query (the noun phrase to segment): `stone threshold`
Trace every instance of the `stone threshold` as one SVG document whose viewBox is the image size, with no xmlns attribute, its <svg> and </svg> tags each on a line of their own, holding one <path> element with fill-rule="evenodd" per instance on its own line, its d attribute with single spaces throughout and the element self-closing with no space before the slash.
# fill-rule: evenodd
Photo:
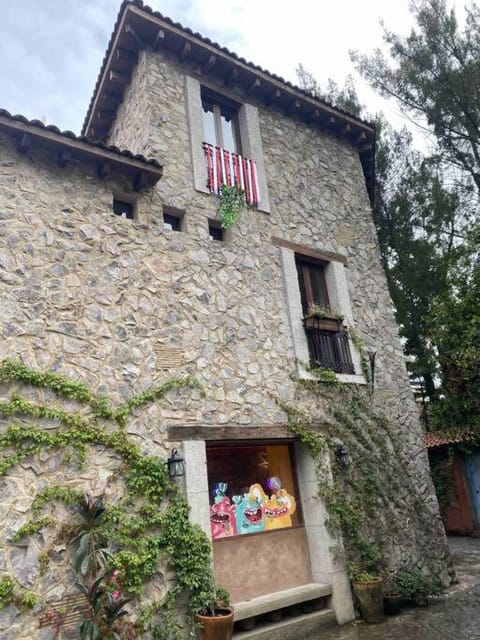
<svg viewBox="0 0 480 640">
<path fill-rule="evenodd" d="M 314 600 L 332 595 L 332 590 L 331 585 L 319 583 L 310 583 L 282 591 L 256 597 L 249 600 L 234 603 L 234 620 L 237 621 L 262 615 L 269 612 Z"/>
<path fill-rule="evenodd" d="M 267 623 L 260 625 L 254 629 L 249 631 L 238 631 L 233 633 L 232 640 L 295 640 L 311 638 L 319 638 L 318 633 L 323 629 L 328 628 L 332 628 L 336 626 L 336 617 L 333 609 L 324 609 L 319 611 L 290 618 L 274 623 Z"/>
</svg>

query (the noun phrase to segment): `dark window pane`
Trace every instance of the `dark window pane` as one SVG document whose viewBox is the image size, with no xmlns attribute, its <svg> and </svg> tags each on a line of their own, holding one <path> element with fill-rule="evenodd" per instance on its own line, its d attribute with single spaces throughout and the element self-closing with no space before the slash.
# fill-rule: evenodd
<svg viewBox="0 0 480 640">
<path fill-rule="evenodd" d="M 328 308 L 329 302 L 325 279 L 325 270 L 323 264 L 302 260 L 297 258 L 296 263 L 303 312 L 306 316 L 313 305 Z"/>
<path fill-rule="evenodd" d="M 326 289 L 324 267 L 321 265 L 315 265 L 311 264 L 309 270 L 310 270 L 313 299 L 314 304 L 327 308 L 329 305 Z"/>
<path fill-rule="evenodd" d="M 220 227 L 210 224 L 209 227 L 209 235 L 211 239 L 219 241 L 223 241 L 223 231 Z"/>
<path fill-rule="evenodd" d="M 164 213 L 163 217 L 164 221 L 163 227 L 165 230 L 169 230 L 180 231 L 181 229 L 181 220 L 179 217 Z"/>
<path fill-rule="evenodd" d="M 113 203 L 113 210 L 116 215 L 130 219 L 134 219 L 134 207 L 133 203 L 119 200 L 114 198 Z"/>
<path fill-rule="evenodd" d="M 235 123 L 235 114 L 226 110 L 222 109 L 221 114 L 221 125 L 223 144 L 223 148 L 234 153 L 238 153 L 238 147 L 236 138 Z"/>
<path fill-rule="evenodd" d="M 215 123 L 213 110 L 213 106 L 209 104 L 204 102 L 203 105 L 203 117 L 204 137 L 204 141 L 215 146 L 219 146 L 216 138 Z"/>
</svg>

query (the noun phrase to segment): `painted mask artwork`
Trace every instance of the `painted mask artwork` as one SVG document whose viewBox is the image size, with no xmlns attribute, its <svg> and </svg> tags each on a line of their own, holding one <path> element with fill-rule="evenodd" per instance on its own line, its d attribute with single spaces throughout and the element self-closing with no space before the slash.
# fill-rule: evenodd
<svg viewBox="0 0 480 640">
<path fill-rule="evenodd" d="M 210 506 L 210 520 L 212 536 L 212 539 L 218 539 L 237 535 L 236 519 L 235 517 L 236 505 L 231 503 L 230 498 L 225 496 L 221 497 L 217 495 L 215 498 L 215 504 Z"/>
<path fill-rule="evenodd" d="M 296 512 L 296 504 L 295 499 L 292 495 L 288 494 L 286 490 L 281 488 L 281 480 L 276 476 L 267 479 L 267 487 L 272 493 L 270 498 L 265 497 L 262 507 L 265 519 L 265 530 L 279 529 L 292 526 L 291 516 Z"/>
<path fill-rule="evenodd" d="M 216 482 L 213 488 L 213 497 L 214 503 L 221 502 L 226 495 L 226 494 L 228 487 L 228 483 L 224 482 Z"/>
<path fill-rule="evenodd" d="M 261 484 L 252 484 L 247 495 L 247 492 L 241 496 L 232 496 L 236 506 L 236 521 L 238 534 L 245 534 L 259 532 L 264 530 L 264 518 L 262 505 L 266 497 Z"/>
</svg>

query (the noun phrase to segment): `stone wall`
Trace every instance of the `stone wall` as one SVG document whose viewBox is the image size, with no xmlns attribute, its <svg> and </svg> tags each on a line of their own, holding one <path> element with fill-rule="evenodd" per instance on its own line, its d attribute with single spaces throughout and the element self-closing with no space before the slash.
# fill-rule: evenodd
<svg viewBox="0 0 480 640">
<path fill-rule="evenodd" d="M 377 351 L 375 403 L 388 414 L 400 437 L 433 524 L 430 530 L 415 532 L 399 553 L 440 574 L 445 568 L 447 550 L 421 439 L 417 413 L 409 385 L 392 307 L 379 258 L 378 247 L 360 162 L 352 148 L 274 110 L 258 109 L 272 214 L 246 210 L 226 243 L 213 241 L 208 236 L 208 219 L 217 217 L 218 199 L 194 190 L 183 70 L 176 63 L 158 54 L 142 54 L 112 134 L 111 143 L 165 161 L 164 176 L 155 188 L 137 196 L 138 220 L 124 220 L 112 214 L 112 193 L 127 190 L 127 186 L 88 178 L 82 165 L 60 169 L 47 157 L 34 153 L 32 158 L 19 155 L 10 140 L 0 138 L 0 279 L 2 290 L 0 358 L 18 357 L 31 366 L 56 370 L 119 402 L 150 386 L 182 374 L 196 375 L 205 392 L 171 393 L 165 400 L 138 411 L 129 427 L 148 452 L 166 456 L 172 443 L 166 441 L 166 428 L 172 424 L 251 425 L 254 437 L 262 437 L 261 426 L 287 422 L 276 400 L 297 402 L 296 364 L 287 310 L 280 251 L 270 240 L 273 235 L 320 250 L 334 251 L 347 257 L 346 279 L 353 309 L 354 327 L 365 348 Z M 38 576 L 38 543 L 24 548 L 7 544 L 12 531 L 25 520 L 28 501 L 36 489 L 63 473 L 67 484 L 75 481 L 74 475 L 51 458 L 30 462 L 15 474 L 19 498 L 12 493 L 11 480 L 1 480 L 5 506 L 0 525 L 4 550 L 0 570 L 9 567 L 20 582 L 41 592 L 43 597 L 57 597 L 59 576 L 48 584 Z M 109 471 L 101 454 L 81 483 L 93 493 L 101 491 Z M 163 231 L 162 205 L 185 210 L 186 232 Z M 8 609 L 0 615 L 0 627 L 5 638 L 37 637 L 32 627 L 10 627 L 16 613 Z M 326 415 L 322 399 L 304 393 L 300 403 L 316 417 Z M 24 578 L 26 564 L 31 568 L 31 577 Z"/>
</svg>

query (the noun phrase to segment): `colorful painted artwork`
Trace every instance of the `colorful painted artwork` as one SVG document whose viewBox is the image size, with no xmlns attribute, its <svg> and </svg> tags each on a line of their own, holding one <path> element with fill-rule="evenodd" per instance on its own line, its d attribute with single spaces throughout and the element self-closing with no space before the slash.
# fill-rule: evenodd
<svg viewBox="0 0 480 640">
<path fill-rule="evenodd" d="M 236 506 L 235 504 L 231 504 L 230 498 L 223 496 L 224 497 L 216 496 L 215 500 L 215 504 L 210 506 L 210 520 L 212 536 L 213 540 L 237 535 L 236 520 L 235 516 Z"/>
<path fill-rule="evenodd" d="M 213 497 L 214 503 L 210 508 L 210 515 L 212 538 L 215 539 L 270 530 L 292 527 L 292 516 L 296 510 L 296 503 L 295 498 L 282 488 L 281 479 L 277 476 L 272 476 L 266 480 L 267 491 L 271 492 L 270 498 L 259 483 L 252 484 L 246 494 L 233 496 L 232 501 L 225 495 L 228 487 L 227 483 L 220 482 L 215 484 L 213 490 Z"/>
<path fill-rule="evenodd" d="M 251 485 L 248 493 L 243 494 L 242 496 L 233 496 L 233 500 L 236 506 L 236 521 L 238 534 L 245 534 L 259 532 L 264 530 L 264 518 L 262 508 L 262 504 L 266 496 L 261 485 L 259 483 Z"/>
<path fill-rule="evenodd" d="M 280 489 L 274 494 L 265 500 L 262 506 L 265 519 L 265 530 L 279 529 L 292 526 L 291 516 L 296 512 L 296 503 L 294 497 L 289 494 L 284 489 Z"/>
</svg>

